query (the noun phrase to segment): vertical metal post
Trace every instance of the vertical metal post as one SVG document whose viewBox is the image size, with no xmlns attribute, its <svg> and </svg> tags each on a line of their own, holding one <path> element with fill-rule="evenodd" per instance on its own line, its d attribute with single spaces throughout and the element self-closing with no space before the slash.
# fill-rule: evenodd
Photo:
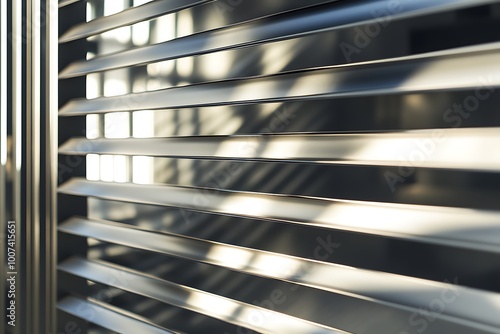
<svg viewBox="0 0 500 334">
<path fill-rule="evenodd" d="M 40 44 L 41 15 L 40 10 L 40 0 L 32 0 L 27 2 L 26 19 L 26 45 L 27 49 L 26 60 L 26 133 L 26 161 L 25 168 L 26 182 L 25 241 L 25 272 L 22 278 L 26 281 L 23 303 L 30 320 L 26 322 L 26 332 L 35 334 L 39 333 L 39 301 L 40 245 L 40 197 L 40 108 L 40 92 L 41 70 L 40 61 L 41 57 Z"/>
<path fill-rule="evenodd" d="M 0 98 L 0 190 L 1 194 L 0 207 L 2 226 L 5 220 L 5 194 L 13 198 L 10 219 L 16 221 L 16 260 L 17 264 L 16 301 L 16 327 L 0 328 L 2 333 L 55 333 L 55 276 L 56 246 L 55 242 L 56 224 L 57 128 L 57 17 L 58 2 L 54 0 L 45 1 L 37 0 L 10 1 L 0 2 L 0 83 L 1 87 Z M 7 151 L 7 122 L 12 121 L 12 160 Z M 5 170 L 8 163 L 11 168 L 12 191 L 7 193 L 5 185 Z M 7 58 L 11 64 L 11 71 L 9 76 L 7 70 Z M 11 109 L 10 118 L 6 112 Z"/>
<path fill-rule="evenodd" d="M 42 298 L 41 305 L 43 310 L 41 316 L 43 333 L 56 333 L 56 320 L 57 262 L 57 187 L 58 135 L 58 12 L 58 0 L 46 0 L 45 5 L 45 27 L 42 40 L 45 44 L 44 62 L 45 70 L 44 86 L 42 93 L 45 110 L 42 122 L 44 132 L 42 137 L 45 141 L 44 151 L 45 161 L 45 175 L 42 181 L 44 192 L 42 198 L 43 208 L 45 212 L 41 235 L 44 264 L 43 268 L 44 274 L 41 278 Z"/>
</svg>

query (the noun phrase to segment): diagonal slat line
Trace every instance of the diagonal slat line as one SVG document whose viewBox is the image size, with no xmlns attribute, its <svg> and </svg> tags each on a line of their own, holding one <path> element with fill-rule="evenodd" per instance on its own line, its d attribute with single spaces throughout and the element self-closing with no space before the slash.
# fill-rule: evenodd
<svg viewBox="0 0 500 334">
<path fill-rule="evenodd" d="M 178 333 L 158 327 L 143 320 L 136 319 L 137 316 L 111 306 L 88 299 L 84 299 L 72 296 L 68 296 L 60 300 L 57 305 L 57 309 L 103 327 L 119 333 L 138 333 L 161 334 L 176 334 Z"/>
<path fill-rule="evenodd" d="M 351 97 L 408 93 L 479 89 L 483 95 L 500 85 L 500 43 L 492 43 L 472 47 L 468 47 L 385 60 L 315 69 L 248 79 L 220 81 L 119 96 L 90 99 L 77 99 L 69 101 L 60 110 L 61 116 L 93 114 L 121 111 L 179 108 L 256 103 L 329 98 L 334 97 Z"/>
<path fill-rule="evenodd" d="M 500 255 L 500 211 L 495 204 L 500 168 L 500 129 L 494 111 L 500 87 L 500 41 L 491 32 L 498 22 L 500 0 L 296 0 L 292 1 L 174 0 L 130 1 L 128 9 L 103 17 L 103 3 L 87 4 L 98 13 L 93 20 L 67 18 L 82 0 L 58 0 L 61 28 L 53 41 L 61 46 L 59 115 L 62 129 L 58 146 L 59 165 L 67 175 L 58 187 L 59 218 L 53 223 L 60 239 L 53 270 L 65 279 L 57 294 L 57 311 L 117 333 L 173 333 L 195 331 L 222 332 L 225 328 L 271 334 L 345 334 L 362 332 L 407 334 L 411 332 L 484 334 L 500 333 L 500 291 L 495 283 L 498 267 L 493 259 Z M 282 107 L 290 107 L 301 116 L 279 129 L 271 129 Z M 108 301 L 94 299 L 97 291 L 107 288 L 119 292 Z M 136 43 L 137 33 L 146 37 L 145 28 L 162 42 Z M 348 248 L 332 257 L 334 235 Z M 134 36 L 108 36 L 105 32 L 133 28 Z M 77 40 L 89 53 L 73 54 L 71 47 Z M 272 300 L 277 291 L 283 294 L 283 305 Z M 129 135 L 112 135 L 112 124 Z M 362 61 L 352 62 L 347 52 L 356 53 Z M 284 291 L 300 288 L 298 294 L 288 296 Z M 100 135 L 86 134 L 93 126 Z M 247 168 L 237 175 L 234 166 Z M 162 29 L 173 29 L 164 37 Z"/>
<path fill-rule="evenodd" d="M 384 166 L 398 166 L 457 169 L 483 171 L 500 171 L 500 152 L 494 148 L 500 147 L 500 129 L 496 128 L 481 129 L 476 128 L 448 129 L 421 130 L 401 132 L 345 134 L 323 134 L 248 136 L 213 136 L 135 139 L 99 139 L 73 138 L 60 146 L 59 153 L 68 155 L 105 154 L 134 155 L 175 158 L 261 161 L 302 162 L 321 164 L 338 164 Z"/>
<path fill-rule="evenodd" d="M 234 216 L 277 221 L 303 225 L 359 232 L 392 237 L 403 239 L 494 252 L 500 252 L 500 228 L 498 224 L 500 213 L 492 211 L 455 208 L 446 208 L 417 205 L 393 204 L 357 201 L 333 200 L 300 196 L 289 196 L 259 193 L 239 192 L 204 188 L 161 185 L 140 185 L 89 181 L 79 178 L 74 178 L 60 186 L 59 192 L 63 194 L 92 197 L 109 200 L 180 208 L 190 210 Z"/>
<path fill-rule="evenodd" d="M 158 1 L 153 1 L 140 6 L 130 8 L 115 14 L 98 18 L 88 22 L 77 25 L 72 27 L 60 37 L 59 42 L 64 43 L 102 33 L 110 30 L 148 20 L 164 15 L 209 2 L 215 1 L 213 0 L 162 0 Z"/>
<path fill-rule="evenodd" d="M 118 53 L 75 62 L 69 65 L 59 73 L 61 79 L 85 75 L 90 73 L 150 63 L 152 62 L 204 54 L 212 52 L 294 38 L 325 31 L 337 30 L 357 25 L 373 22 L 377 22 L 381 19 L 372 13 L 385 12 L 393 0 L 387 0 L 379 1 L 367 0 L 354 3 L 343 1 L 326 8 L 321 6 L 276 17 L 271 17 L 200 33 L 157 44 L 134 49 Z M 497 0 L 443 0 L 439 1 L 429 0 L 402 0 L 400 11 L 390 16 L 391 20 L 429 14 L 454 9 L 459 9 L 493 3 Z"/>
<path fill-rule="evenodd" d="M 392 304 L 396 307 L 426 308 L 427 304 L 443 291 L 450 288 L 449 284 L 432 282 L 420 279 L 349 267 L 342 265 L 330 264 L 274 253 L 190 238 L 146 231 L 111 222 L 100 222 L 75 216 L 59 227 L 60 231 L 103 241 L 180 257 L 224 267 L 246 273 L 300 284 L 336 293 L 358 296 Z M 443 315 L 498 326 L 500 322 L 496 321 L 498 309 L 492 310 L 491 305 L 492 300 L 500 301 L 500 295 L 493 295 L 473 289 L 456 286 L 452 288 L 461 297 L 443 311 Z M 474 311 L 468 307 L 475 304 Z M 390 288 L 387 288 L 387 282 L 391 282 Z"/>
<path fill-rule="evenodd" d="M 72 258 L 59 264 L 59 270 L 97 282 L 110 285 L 124 290 L 158 300 L 162 302 L 206 315 L 230 323 L 264 333 L 275 333 L 284 332 L 292 334 L 312 333 L 325 334 L 347 334 L 347 332 L 338 330 L 298 318 L 213 294 L 189 287 L 176 284 L 147 275 L 122 267 L 108 265 L 104 263 L 80 258 Z M 248 321 L 248 316 L 254 312 L 260 312 L 265 320 L 258 322 Z M 113 277 L 120 277 L 120 280 L 113 280 Z"/>
</svg>

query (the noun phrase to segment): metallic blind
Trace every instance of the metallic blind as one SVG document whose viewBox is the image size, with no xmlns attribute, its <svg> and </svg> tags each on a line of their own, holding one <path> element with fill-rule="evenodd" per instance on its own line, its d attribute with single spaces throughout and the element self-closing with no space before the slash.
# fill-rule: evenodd
<svg viewBox="0 0 500 334">
<path fill-rule="evenodd" d="M 59 70 L 58 329 L 95 333 L 379 333 L 383 334 L 446 333 L 500 333 L 500 118 L 498 113 L 500 78 L 500 2 L 496 0 L 328 0 L 183 0 L 99 0 L 59 1 Z"/>
</svg>

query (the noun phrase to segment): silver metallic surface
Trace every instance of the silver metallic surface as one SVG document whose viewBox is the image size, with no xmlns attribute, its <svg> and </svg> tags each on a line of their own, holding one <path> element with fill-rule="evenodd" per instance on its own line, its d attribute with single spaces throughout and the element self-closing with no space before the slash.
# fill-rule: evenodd
<svg viewBox="0 0 500 334">
<path fill-rule="evenodd" d="M 130 50 L 89 60 L 76 62 L 68 66 L 60 72 L 60 78 L 66 78 L 83 75 L 94 72 L 114 69 L 164 60 L 196 55 L 233 48 L 292 38 L 320 32 L 327 30 L 340 29 L 363 23 L 376 22 L 380 18 L 374 17 L 373 13 L 386 10 L 394 0 L 375 1 L 368 0 L 366 1 L 359 1 L 354 5 L 348 2 L 341 2 L 336 6 L 326 10 L 322 8 L 310 11 L 306 14 L 298 12 L 296 16 L 288 16 L 281 18 L 268 18 L 230 27 L 193 35 L 158 44 Z M 444 0 L 440 1 L 426 0 L 415 1 L 405 0 L 400 2 L 401 10 L 390 17 L 393 20 L 414 15 L 422 15 L 459 8 L 463 8 L 496 2 L 496 0 Z"/>
<path fill-rule="evenodd" d="M 59 110 L 61 115 L 77 115 L 118 111 L 177 108 L 283 101 L 302 99 L 318 99 L 330 97 L 352 97 L 401 93 L 430 92 L 449 90 L 475 89 L 484 85 L 491 88 L 500 86 L 500 42 L 478 46 L 461 48 L 418 55 L 350 65 L 342 65 L 242 80 L 219 81 L 140 93 L 91 99 L 79 99 L 70 101 Z"/>
<path fill-rule="evenodd" d="M 50 121 L 43 124 L 52 137 L 46 140 L 52 175 L 40 175 L 40 182 L 50 184 L 40 196 L 57 197 L 57 223 L 45 227 L 46 235 L 58 239 L 58 252 L 50 269 L 58 278 L 58 332 L 74 320 L 84 334 L 159 332 L 245 334 L 249 333 L 464 334 L 492 334 L 500 332 L 500 206 L 500 119 L 498 115 L 500 76 L 500 0 L 366 0 L 336 1 L 306 0 L 128 1 L 91 1 L 85 18 L 85 2 L 71 1 L 59 9 L 60 37 L 51 35 L 51 53 L 59 42 L 59 63 L 50 60 Z M 54 222 L 53 207 L 46 201 L 47 220 Z M 59 75 L 59 103 L 52 94 Z M 59 135 L 55 135 L 55 117 L 59 117 Z"/>
<path fill-rule="evenodd" d="M 58 309 L 93 322 L 103 327 L 114 331 L 120 333 L 130 332 L 139 333 L 164 334 L 175 334 L 175 332 L 169 331 L 163 328 L 158 327 L 133 317 L 129 314 L 125 314 L 114 309 L 103 305 L 95 301 L 74 297 L 66 297 L 57 303 Z M 82 309 L 88 310 L 82 313 Z"/>
<path fill-rule="evenodd" d="M 113 15 L 98 18 L 89 22 L 80 24 L 73 27 L 59 38 L 60 43 L 68 42 L 76 39 L 83 38 L 102 33 L 113 29 L 151 19 L 163 15 L 208 2 L 213 0 L 163 0 L 159 1 L 153 1 L 140 6 L 130 8 Z"/>
<path fill-rule="evenodd" d="M 139 185 L 89 181 L 75 178 L 62 185 L 59 189 L 60 193 L 119 201 L 176 207 L 198 211 L 219 213 L 220 214 L 267 219 L 299 224 L 389 236 L 405 239 L 417 239 L 425 242 L 446 244 L 475 249 L 483 249 L 500 252 L 498 240 L 500 231 L 497 223 L 500 216 L 498 212 L 424 206 L 360 202 L 356 201 L 329 200 L 296 196 L 282 196 L 269 194 L 249 193 L 200 188 L 151 185 Z M 474 233 L 470 233 L 468 226 L 474 221 Z"/>
<path fill-rule="evenodd" d="M 78 258 L 74 258 L 59 264 L 59 270 L 83 277 L 96 282 L 108 283 L 110 278 L 118 274 L 124 279 L 113 284 L 114 286 L 177 306 L 203 313 L 215 318 L 239 325 L 264 333 L 274 333 L 284 331 L 291 334 L 314 333 L 321 334 L 326 333 L 347 334 L 347 332 L 330 328 L 272 311 L 207 293 L 159 279 L 121 268 L 114 267 L 101 263 Z M 263 322 L 248 322 L 248 317 L 256 311 L 262 313 Z M 128 284 L 122 283 L 125 280 Z"/>
<path fill-rule="evenodd" d="M 362 133 L 322 135 L 312 134 L 257 136 L 161 138 L 141 139 L 97 139 L 91 140 L 79 138 L 70 140 L 61 146 L 59 150 L 60 154 L 80 155 L 91 154 L 107 154 L 136 155 L 177 158 L 214 159 L 298 162 L 358 165 L 399 166 L 494 171 L 500 171 L 500 153 L 493 148 L 500 146 L 500 128 L 489 129 L 460 129 L 430 130 L 384 133 Z"/>
<path fill-rule="evenodd" d="M 425 308 L 427 303 L 446 289 L 453 289 L 455 294 L 460 295 L 460 299 L 451 305 L 437 317 L 445 316 L 445 320 L 461 323 L 464 318 L 472 321 L 464 324 L 473 328 L 482 328 L 484 323 L 489 323 L 493 332 L 500 324 L 497 318 L 500 308 L 494 306 L 500 302 L 500 294 L 492 295 L 478 290 L 455 287 L 441 283 L 431 283 L 427 281 L 355 268 L 314 261 L 216 243 L 138 230 L 110 222 L 100 222 L 79 218 L 73 218 L 58 229 L 67 233 L 71 233 L 108 242 L 121 244 L 131 247 L 164 253 L 221 266 L 256 275 L 293 282 L 312 287 L 359 298 L 367 298 L 375 303 L 388 303 L 392 308 L 411 307 L 415 309 Z M 476 306 L 472 311 L 468 306 L 472 304 Z M 453 317 L 452 321 L 446 317 Z M 390 289 L 387 288 L 390 281 Z"/>
</svg>

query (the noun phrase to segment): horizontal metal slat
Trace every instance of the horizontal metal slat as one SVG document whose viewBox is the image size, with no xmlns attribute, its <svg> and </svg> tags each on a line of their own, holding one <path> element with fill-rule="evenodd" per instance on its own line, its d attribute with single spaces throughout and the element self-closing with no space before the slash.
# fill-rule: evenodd
<svg viewBox="0 0 500 334">
<path fill-rule="evenodd" d="M 89 140 L 85 138 L 71 139 L 60 147 L 59 153 L 73 155 L 104 154 L 134 155 L 177 158 L 247 160 L 325 163 L 386 166 L 397 166 L 402 165 L 414 167 L 460 169 L 487 171 L 500 171 L 500 152 L 495 148 L 500 146 L 500 128 L 482 128 L 480 129 L 458 129 L 409 131 L 405 132 L 317 135 L 238 136 L 230 137 L 195 137 L 173 138 L 127 139 L 101 139 Z"/>
<path fill-rule="evenodd" d="M 346 97 L 417 92 L 430 92 L 448 90 L 478 89 L 479 96 L 485 97 L 500 84 L 500 42 L 456 49 L 425 54 L 350 65 L 335 66 L 313 70 L 302 71 L 250 79 L 221 81 L 120 96 L 91 99 L 75 99 L 64 105 L 60 111 L 60 115 L 78 115 L 122 111 L 192 107 L 294 100 L 301 99 L 316 99 L 328 97 Z"/>
<path fill-rule="evenodd" d="M 119 333 L 137 333 L 160 334 L 177 334 L 175 332 L 161 328 L 138 319 L 134 316 L 122 311 L 118 311 L 116 308 L 108 306 L 104 306 L 104 304 L 76 297 L 70 296 L 64 298 L 57 303 L 57 308 L 60 310 L 100 326 Z"/>
<path fill-rule="evenodd" d="M 166 42 L 134 49 L 118 53 L 75 62 L 69 65 L 60 72 L 61 79 L 84 75 L 90 73 L 144 64 L 152 62 L 202 54 L 239 47 L 298 37 L 323 31 L 340 29 L 355 25 L 359 25 L 386 19 L 394 20 L 417 15 L 422 15 L 494 3 L 499 0 L 444 0 L 440 1 L 428 0 L 413 1 L 409 0 L 401 1 L 400 6 L 391 14 L 383 14 L 381 18 L 372 13 L 387 13 L 388 9 L 394 9 L 393 0 L 378 1 L 368 0 L 353 3 L 344 1 L 326 8 L 320 7 L 289 14 L 281 17 L 272 17 L 192 35 Z"/>
<path fill-rule="evenodd" d="M 448 284 L 434 282 L 339 265 L 329 264 L 272 253 L 212 242 L 139 230 L 122 224 L 107 222 L 98 222 L 83 218 L 72 218 L 60 227 L 60 231 L 136 248 L 172 255 L 229 268 L 247 273 L 296 283 L 337 293 L 357 296 L 390 303 L 397 307 L 425 308 L 431 300 L 445 290 L 450 289 Z M 467 319 L 496 326 L 500 325 L 496 318 L 499 309 L 491 307 L 493 299 L 500 303 L 500 295 L 487 293 L 482 291 L 454 286 L 453 291 L 461 297 L 444 310 L 442 314 L 448 316 Z M 474 310 L 470 310 L 470 305 L 475 305 Z"/>
<path fill-rule="evenodd" d="M 59 270 L 91 280 L 99 283 L 110 284 L 115 287 L 196 312 L 230 323 L 264 333 L 289 333 L 293 334 L 314 333 L 336 333 L 340 334 L 345 332 L 266 309 L 215 295 L 185 286 L 183 286 L 132 271 L 122 267 L 108 265 L 101 263 L 80 258 L 72 258 L 58 265 Z M 247 321 L 252 312 L 262 313 L 263 321 L 257 322 Z M 110 280 L 114 277 L 120 277 L 120 280 Z"/>
<path fill-rule="evenodd" d="M 78 39 L 87 37 L 105 32 L 117 28 L 152 19 L 167 14 L 179 11 L 186 8 L 213 1 L 214 0 L 161 0 L 159 1 L 153 1 L 140 6 L 129 8 L 121 12 L 108 16 L 98 18 L 88 22 L 77 25 L 71 28 L 60 37 L 59 42 L 63 43 Z"/>
<path fill-rule="evenodd" d="M 97 198 L 128 202 L 174 207 L 204 212 L 210 212 L 227 215 L 273 220 L 299 224 L 388 236 L 392 237 L 494 252 L 500 252 L 500 228 L 499 223 L 500 213 L 492 211 L 485 211 L 456 208 L 445 208 L 425 206 L 337 200 L 329 200 L 305 197 L 236 192 L 202 188 L 172 186 L 142 185 L 96 182 L 75 178 L 62 185 L 59 189 L 60 193 L 79 196 L 88 196 Z"/>
</svg>

